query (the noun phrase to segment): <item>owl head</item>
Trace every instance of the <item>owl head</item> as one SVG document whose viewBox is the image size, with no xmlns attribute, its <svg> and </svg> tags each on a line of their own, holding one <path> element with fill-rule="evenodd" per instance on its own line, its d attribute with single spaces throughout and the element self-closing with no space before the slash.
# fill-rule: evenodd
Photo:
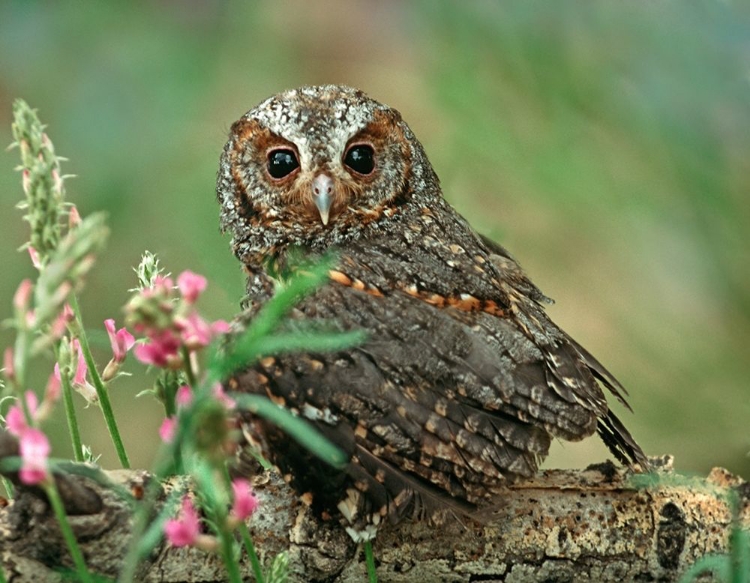
<svg viewBox="0 0 750 583">
<path fill-rule="evenodd" d="M 346 86 L 324 85 L 290 90 L 268 98 L 233 124 L 221 158 L 217 189 L 222 208 L 222 227 L 232 232 L 235 254 L 245 262 L 280 251 L 290 244 L 322 249 L 382 229 L 383 223 L 397 219 L 400 210 L 417 192 L 424 193 L 430 184 L 437 186 L 437 181 L 422 148 L 398 112 L 369 98 L 361 91 Z"/>
</svg>

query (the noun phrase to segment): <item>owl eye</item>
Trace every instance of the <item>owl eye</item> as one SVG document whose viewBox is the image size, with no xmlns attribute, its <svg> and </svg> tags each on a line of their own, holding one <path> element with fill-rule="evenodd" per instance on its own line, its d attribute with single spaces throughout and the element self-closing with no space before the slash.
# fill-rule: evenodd
<svg viewBox="0 0 750 583">
<path fill-rule="evenodd" d="M 294 151 L 287 149 L 278 149 L 269 153 L 268 158 L 268 171 L 271 176 L 276 179 L 280 179 L 288 175 L 299 167 L 299 162 Z"/>
<path fill-rule="evenodd" d="M 359 174 L 366 175 L 370 174 L 374 169 L 375 164 L 374 157 L 374 152 L 372 147 L 366 144 L 356 144 L 349 148 L 344 158 L 344 163 L 350 168 Z"/>
</svg>

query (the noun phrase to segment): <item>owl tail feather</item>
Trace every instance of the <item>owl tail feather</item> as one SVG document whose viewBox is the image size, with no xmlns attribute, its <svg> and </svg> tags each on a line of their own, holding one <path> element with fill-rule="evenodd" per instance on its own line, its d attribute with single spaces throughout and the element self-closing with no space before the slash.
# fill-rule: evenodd
<svg viewBox="0 0 750 583">
<path fill-rule="evenodd" d="M 582 346 L 572 338 L 566 334 L 567 340 L 573 346 L 596 379 L 608 389 L 626 408 L 632 412 L 632 409 L 624 397 L 628 395 L 628 392 L 616 378 L 589 352 Z"/>
<path fill-rule="evenodd" d="M 643 471 L 650 471 L 651 464 L 643 451 L 616 415 L 610 410 L 605 417 L 599 418 L 597 427 L 597 431 L 599 435 L 613 455 L 622 463 L 632 468 L 634 464 L 638 464 Z"/>
<path fill-rule="evenodd" d="M 454 516 L 473 516 L 476 512 L 476 506 L 470 503 L 451 496 L 431 484 L 396 467 L 389 462 L 375 456 L 361 446 L 357 446 L 356 455 L 362 467 L 367 468 L 368 473 L 380 473 L 383 477 L 380 484 L 385 490 L 388 520 L 395 524 L 404 518 L 416 520 L 428 519 L 440 522 L 442 517 L 449 515 Z"/>
</svg>

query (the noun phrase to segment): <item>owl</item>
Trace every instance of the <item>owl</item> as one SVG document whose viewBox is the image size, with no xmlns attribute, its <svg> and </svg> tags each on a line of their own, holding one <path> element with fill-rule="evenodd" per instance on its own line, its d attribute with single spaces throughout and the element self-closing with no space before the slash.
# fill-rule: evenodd
<svg viewBox="0 0 750 583">
<path fill-rule="evenodd" d="M 603 388 L 626 406 L 623 387 L 593 356 L 551 321 L 543 309 L 547 299 L 502 246 L 477 233 L 444 199 L 438 179 L 422 147 L 398 112 L 351 87 L 328 85 L 292 89 L 265 100 L 233 124 L 221 157 L 217 183 L 223 229 L 231 233 L 233 250 L 248 274 L 246 311 L 241 320 L 250 321 L 275 292 L 280 274 L 294 268 L 300 256 L 311 262 L 331 252 L 336 259 L 325 283 L 297 304 L 289 319 L 303 326 L 323 323 L 340 331 L 364 330 L 363 343 L 333 352 L 313 351 L 264 357 L 226 380 L 229 390 L 264 395 L 285 406 L 345 452 L 348 461 L 344 469 L 331 467 L 270 422 L 249 415 L 243 420 L 246 437 L 272 461 L 321 518 L 340 520 L 355 540 L 371 539 L 381 523 L 434 515 L 444 509 L 469 513 L 501 495 L 509 483 L 534 475 L 553 438 L 576 441 L 597 432 L 618 460 L 637 469 L 649 466 L 644 453 L 608 405 Z"/>
</svg>

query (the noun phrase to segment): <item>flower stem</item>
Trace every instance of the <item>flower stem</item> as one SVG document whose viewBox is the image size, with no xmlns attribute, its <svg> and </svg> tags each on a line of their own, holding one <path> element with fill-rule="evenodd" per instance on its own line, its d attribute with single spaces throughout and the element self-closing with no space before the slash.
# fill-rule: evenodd
<svg viewBox="0 0 750 583">
<path fill-rule="evenodd" d="M 104 384 L 98 372 L 90 350 L 87 337 L 84 331 L 81 312 L 75 293 L 70 293 L 70 304 L 80 331 L 78 337 L 83 355 L 85 360 L 98 396 L 102 412 L 121 465 L 126 469 L 130 468 L 130 463 L 121 438 L 109 398 L 107 389 Z"/>
<path fill-rule="evenodd" d="M 242 579 L 239 567 L 239 563 L 234 552 L 234 538 L 227 522 L 227 515 L 225 507 L 215 491 L 209 489 L 213 481 L 210 477 L 211 473 L 218 479 L 214 481 L 224 481 L 223 489 L 228 487 L 226 466 L 218 467 L 214 465 L 210 470 L 206 471 L 207 466 L 203 465 L 203 472 L 200 465 L 194 469 L 198 487 L 202 489 L 205 504 L 204 508 L 213 524 L 220 543 L 219 550 L 229 578 L 232 583 L 241 583 Z"/>
<path fill-rule="evenodd" d="M 193 369 L 190 353 L 186 347 L 182 345 L 181 350 L 182 357 L 184 362 L 184 368 L 188 382 L 191 387 L 195 388 L 197 381 L 195 373 Z"/>
<path fill-rule="evenodd" d="M 84 462 L 82 442 L 73 400 L 72 389 L 70 382 L 70 378 L 64 374 L 60 374 L 61 381 L 65 413 L 72 444 L 75 462 Z M 56 358 L 59 363 L 59 354 L 56 349 Z"/>
<path fill-rule="evenodd" d="M 264 579 L 261 566 L 247 525 L 243 522 L 239 527 L 243 542 L 243 543 L 248 554 L 255 577 L 257 583 L 264 583 Z"/>
<path fill-rule="evenodd" d="M 231 583 L 242 583 L 242 578 L 240 572 L 238 563 L 234 555 L 234 549 L 233 544 L 234 540 L 226 526 L 223 525 L 217 529 L 220 543 L 220 552 Z"/>
<path fill-rule="evenodd" d="M 120 583 L 132 583 L 139 563 L 143 555 L 139 543 L 148 527 L 161 492 L 160 480 L 167 476 L 173 465 L 177 449 L 184 438 L 181 433 L 184 429 L 179 427 L 172 443 L 161 444 L 151 471 L 156 479 L 149 481 L 142 499 L 137 505 L 135 510 L 131 535 L 131 541 L 117 580 Z"/>
<path fill-rule="evenodd" d="M 93 579 L 87 569 L 84 558 L 67 518 L 63 504 L 53 480 L 50 479 L 44 487 L 45 491 L 54 511 L 64 539 L 67 545 L 76 568 L 79 580 L 85 583 L 93 583 Z"/>
<path fill-rule="evenodd" d="M 24 414 L 25 420 L 28 425 L 34 425 L 33 418 L 24 393 L 26 385 L 26 373 L 30 346 L 29 331 L 25 322 L 21 322 L 18 331 L 15 344 L 14 359 L 15 378 L 12 384 L 15 386 L 21 409 Z"/>
<path fill-rule="evenodd" d="M 367 540 L 363 545 L 365 554 L 368 576 L 369 583 L 377 583 L 377 579 L 376 568 L 373 554 L 371 541 Z"/>
</svg>

